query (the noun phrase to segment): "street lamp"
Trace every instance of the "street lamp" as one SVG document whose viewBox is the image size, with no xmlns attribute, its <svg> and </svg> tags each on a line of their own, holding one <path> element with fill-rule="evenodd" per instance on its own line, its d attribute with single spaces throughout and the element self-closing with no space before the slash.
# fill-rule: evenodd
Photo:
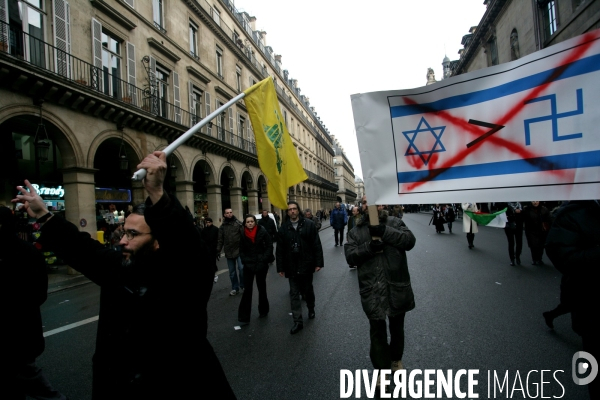
<svg viewBox="0 0 600 400">
<path fill-rule="evenodd" d="M 205 177 L 204 182 L 205 180 L 205 185 L 208 185 L 210 182 L 209 175 L 210 177 L 210 171 L 207 163 L 205 163 L 204 172 Z"/>
<path fill-rule="evenodd" d="M 231 173 L 229 176 L 229 188 L 232 188 L 233 186 L 234 181 L 234 177 Z"/>
<path fill-rule="evenodd" d="M 251 190 L 253 185 L 252 184 L 252 180 L 253 179 L 249 178 L 247 180 L 247 189 L 250 190 Z"/>
<path fill-rule="evenodd" d="M 176 166 L 174 161 L 174 157 L 171 157 L 170 174 L 170 175 L 172 178 L 176 178 L 177 176 L 177 166 Z"/>
<path fill-rule="evenodd" d="M 121 130 L 122 134 L 121 141 L 119 149 L 119 156 L 120 170 L 123 171 L 128 171 L 129 167 L 129 161 L 127 158 L 126 153 L 124 147 L 124 132 L 122 131 Z"/>
<path fill-rule="evenodd" d="M 50 142 L 48 136 L 45 126 L 43 122 L 42 113 L 42 103 L 40 103 L 40 122 L 38 125 L 34 139 L 34 144 L 36 151 L 36 157 L 40 162 L 44 162 L 48 160 L 48 155 L 50 146 Z M 45 137 L 45 138 L 40 137 L 38 140 L 38 134 L 41 128 Z"/>
</svg>

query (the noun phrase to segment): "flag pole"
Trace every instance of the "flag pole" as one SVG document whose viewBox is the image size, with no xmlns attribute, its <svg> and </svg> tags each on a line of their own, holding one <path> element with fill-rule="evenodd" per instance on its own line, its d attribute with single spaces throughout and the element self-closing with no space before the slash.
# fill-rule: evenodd
<svg viewBox="0 0 600 400">
<path fill-rule="evenodd" d="M 178 147 L 184 143 L 209 122 L 221 113 L 246 96 L 246 92 L 242 92 L 231 100 L 220 107 L 188 130 L 163 150 L 167 157 L 171 155 L 176 149 Z M 146 175 L 146 169 L 140 169 L 134 173 L 132 179 L 134 181 L 141 181 Z"/>
</svg>

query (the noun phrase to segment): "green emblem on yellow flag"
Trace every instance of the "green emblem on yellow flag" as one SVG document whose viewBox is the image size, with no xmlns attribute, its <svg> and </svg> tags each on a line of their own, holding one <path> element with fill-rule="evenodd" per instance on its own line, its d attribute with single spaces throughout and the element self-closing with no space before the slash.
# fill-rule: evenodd
<svg viewBox="0 0 600 400">
<path fill-rule="evenodd" d="M 246 95 L 244 99 L 255 135 L 258 160 L 261 169 L 268 179 L 268 196 L 272 204 L 281 209 L 287 209 L 287 192 L 289 187 L 308 179 L 299 159 L 284 122 L 282 119 L 276 92 L 272 79 L 269 77 L 251 87 L 244 92 Z"/>
</svg>

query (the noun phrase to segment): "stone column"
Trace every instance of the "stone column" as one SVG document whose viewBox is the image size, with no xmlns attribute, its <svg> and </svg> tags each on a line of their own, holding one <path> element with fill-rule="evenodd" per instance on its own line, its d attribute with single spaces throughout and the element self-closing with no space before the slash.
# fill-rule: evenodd
<svg viewBox="0 0 600 400">
<path fill-rule="evenodd" d="M 242 222 L 244 215 L 243 216 L 242 189 L 241 187 L 234 187 L 230 189 L 230 199 L 232 211 L 234 216 Z"/>
<path fill-rule="evenodd" d="M 221 185 L 215 184 L 217 185 L 208 185 L 207 188 L 208 214 L 209 217 L 213 219 L 213 224 L 218 227 L 221 225 L 221 221 L 223 216 L 222 204 L 221 199 Z"/>
<path fill-rule="evenodd" d="M 262 209 L 264 209 L 269 211 L 270 213 L 271 211 L 271 203 L 268 197 L 268 193 L 265 191 L 263 191 L 261 192 L 262 196 L 262 203 L 260 206 L 262 211 Z"/>
<path fill-rule="evenodd" d="M 253 189 L 249 189 L 251 190 L 248 190 L 248 203 L 249 213 L 253 215 L 259 214 L 261 209 L 260 207 L 258 194 L 258 190 Z"/>
<path fill-rule="evenodd" d="M 193 189 L 194 181 L 180 181 L 182 182 L 176 181 L 176 195 L 181 204 L 185 207 L 187 205 L 193 215 L 194 203 L 194 194 Z"/>
<path fill-rule="evenodd" d="M 63 182 L 65 193 L 64 197 L 65 201 L 65 215 L 66 219 L 76 225 L 80 231 L 89 233 L 93 239 L 97 237 L 96 214 L 95 180 L 94 173 L 98 170 L 94 169 L 80 168 L 76 167 L 62 170 L 63 176 Z M 80 273 L 68 266 L 68 274 L 75 275 Z"/>
<path fill-rule="evenodd" d="M 142 182 L 140 181 L 133 181 L 132 184 L 132 204 L 135 205 L 139 204 L 143 202 L 144 202 L 147 197 L 147 195 L 144 187 Z"/>
</svg>

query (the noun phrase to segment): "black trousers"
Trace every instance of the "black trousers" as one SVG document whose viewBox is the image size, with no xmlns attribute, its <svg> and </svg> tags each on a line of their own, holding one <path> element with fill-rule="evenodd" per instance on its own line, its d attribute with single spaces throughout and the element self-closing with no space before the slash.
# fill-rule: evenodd
<svg viewBox="0 0 600 400">
<path fill-rule="evenodd" d="M 256 276 L 256 284 L 259 294 L 258 309 L 260 315 L 266 315 L 269 311 L 269 302 L 267 297 L 266 284 L 266 279 L 268 268 L 263 268 L 261 271 L 257 272 L 249 268 L 244 268 L 244 285 L 245 289 L 238 310 L 238 320 L 241 322 L 247 322 L 250 320 L 254 282 Z"/>
<path fill-rule="evenodd" d="M 530 248 L 533 262 L 534 261 L 542 261 L 543 253 L 544 253 L 544 249 L 543 245 L 539 246 L 535 245 L 537 246 L 530 246 Z"/>
<path fill-rule="evenodd" d="M 343 244 L 344 227 L 340 228 L 342 229 L 334 229 L 334 233 L 335 241 L 336 244 Z M 338 239 L 339 236 L 339 241 Z"/>
<path fill-rule="evenodd" d="M 386 320 L 369 320 L 370 326 L 370 337 L 371 341 L 370 352 L 370 358 L 375 369 L 390 369 L 392 361 L 399 361 L 403 358 L 404 344 L 404 326 L 405 312 L 395 317 L 388 317 L 389 322 L 390 340 L 389 345 L 387 339 L 387 333 Z"/>
<path fill-rule="evenodd" d="M 508 242 L 508 250 L 510 259 L 514 261 L 515 257 L 520 258 L 522 250 L 523 240 L 523 231 L 522 227 L 520 228 L 518 227 L 514 229 L 504 228 L 504 229 Z"/>
<path fill-rule="evenodd" d="M 26 395 L 39 400 L 48 400 L 52 399 L 61 400 L 65 400 L 66 397 L 54 389 L 40 368 L 35 364 L 35 360 L 21 364 L 8 366 L 5 370 L 10 371 L 7 381 L 9 383 L 8 387 L 3 387 L 3 396 L 6 395 L 8 399 L 21 400 L 26 400 Z M 0 365 L 3 370 L 5 365 Z"/>
<path fill-rule="evenodd" d="M 305 274 L 301 275 L 297 275 L 289 277 L 290 293 L 290 297 L 293 320 L 296 323 L 303 323 L 302 312 L 302 307 L 300 297 L 301 292 L 307 304 L 308 309 L 311 310 L 315 308 L 315 297 L 312 283 L 313 281 L 313 274 Z"/>
</svg>

